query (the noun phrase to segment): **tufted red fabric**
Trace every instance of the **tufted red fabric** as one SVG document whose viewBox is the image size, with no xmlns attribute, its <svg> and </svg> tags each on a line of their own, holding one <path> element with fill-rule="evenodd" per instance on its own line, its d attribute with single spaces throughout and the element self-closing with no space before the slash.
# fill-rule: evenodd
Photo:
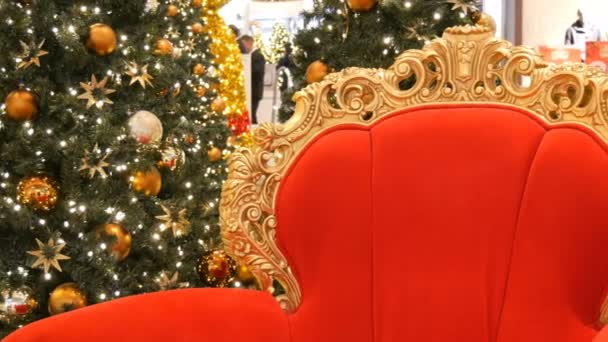
<svg viewBox="0 0 608 342">
<path fill-rule="evenodd" d="M 525 111 L 498 105 L 435 105 L 403 110 L 366 129 L 349 126 L 338 127 L 316 138 L 286 176 L 279 193 L 277 210 L 279 242 L 303 288 L 303 307 L 290 317 L 293 341 L 478 341 L 482 342 L 590 341 L 596 333 L 594 326 L 608 275 L 608 258 L 601 253 L 608 240 L 608 160 L 604 144 L 583 128 L 575 126 L 550 127 Z"/>
<path fill-rule="evenodd" d="M 584 127 L 565 125 L 551 127 L 528 112 L 511 107 L 491 104 L 445 104 L 403 109 L 368 127 L 344 125 L 325 131 L 308 144 L 283 179 L 277 198 L 278 241 L 302 287 L 302 306 L 294 313 L 284 314 L 267 294 L 244 291 L 216 290 L 188 290 L 134 297 L 96 306 L 35 323 L 11 336 L 6 342 L 34 341 L 95 341 L 118 340 L 116 336 L 128 336 L 130 340 L 179 341 L 172 332 L 179 331 L 181 340 L 300 342 L 539 342 L 592 342 L 608 342 L 607 332 L 598 335 L 596 323 L 608 282 L 608 147 Z M 73 326 L 79 338 L 70 340 L 61 334 L 60 326 Z M 114 330 L 98 329 L 109 324 L 119 327 Z"/>
</svg>

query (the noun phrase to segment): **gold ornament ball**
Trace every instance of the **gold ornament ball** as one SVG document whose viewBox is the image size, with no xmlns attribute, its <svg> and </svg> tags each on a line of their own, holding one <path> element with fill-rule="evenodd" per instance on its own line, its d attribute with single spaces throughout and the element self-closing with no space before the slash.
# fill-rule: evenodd
<svg viewBox="0 0 608 342">
<path fill-rule="evenodd" d="M 173 53 L 173 48 L 174 50 L 173 44 L 168 40 L 163 38 L 156 41 L 154 53 L 156 55 L 172 55 Z"/>
<path fill-rule="evenodd" d="M 16 289 L 8 289 L 0 291 L 0 322 L 9 323 L 16 320 L 24 319 L 38 307 L 38 303 L 33 294 L 33 292 L 29 287 L 23 286 Z"/>
<path fill-rule="evenodd" d="M 100 226 L 96 229 L 96 236 L 98 240 L 105 238 L 110 238 L 113 242 L 110 248 L 110 252 L 113 258 L 118 262 L 122 261 L 127 258 L 131 250 L 132 244 L 132 237 L 130 233 L 121 226 L 117 224 L 110 223 L 108 224 L 104 224 Z"/>
<path fill-rule="evenodd" d="M 6 113 L 9 118 L 16 121 L 25 121 L 34 119 L 39 110 L 38 105 L 38 101 L 35 95 L 31 92 L 25 89 L 17 89 L 9 93 L 5 100 Z"/>
<path fill-rule="evenodd" d="M 496 23 L 494 19 L 489 15 L 485 13 L 479 12 L 474 12 L 474 14 L 472 14 L 472 18 L 474 22 L 478 25 L 488 27 L 494 31 L 496 31 Z"/>
<path fill-rule="evenodd" d="M 322 81 L 327 74 L 329 73 L 329 69 L 328 65 L 319 60 L 317 60 L 309 65 L 306 71 L 305 77 L 308 84 L 310 84 Z"/>
<path fill-rule="evenodd" d="M 162 185 L 162 178 L 160 172 L 154 166 L 150 170 L 146 171 L 138 171 L 133 174 L 131 178 L 131 185 L 134 191 L 141 193 L 147 196 L 156 196 L 160 193 Z"/>
<path fill-rule="evenodd" d="M 207 89 L 203 86 L 201 85 L 196 88 L 197 95 L 200 97 L 202 97 L 206 95 Z"/>
<path fill-rule="evenodd" d="M 209 150 L 208 151 L 208 160 L 212 162 L 214 162 L 218 161 L 222 159 L 222 153 L 220 149 L 216 147 L 214 147 Z"/>
<path fill-rule="evenodd" d="M 97 23 L 89 27 L 89 31 L 86 46 L 89 50 L 95 53 L 100 56 L 106 56 L 112 54 L 115 50 L 117 46 L 117 37 L 115 31 L 109 26 L 101 23 Z"/>
<path fill-rule="evenodd" d="M 218 9 L 225 5 L 225 4 L 229 2 L 229 0 L 206 0 L 205 4 L 206 6 L 206 8 L 213 9 L 217 10 Z"/>
<path fill-rule="evenodd" d="M 347 0 L 348 4 L 348 5 L 353 11 L 358 12 L 364 12 L 368 11 L 372 8 L 373 8 L 377 1 L 373 0 Z"/>
<path fill-rule="evenodd" d="M 226 107 L 225 101 L 220 97 L 217 97 L 212 103 L 211 105 L 211 109 L 215 112 L 219 114 L 223 113 Z"/>
<path fill-rule="evenodd" d="M 191 29 L 193 33 L 198 34 L 202 33 L 203 31 L 203 25 L 200 23 L 195 23 L 191 25 Z"/>
<path fill-rule="evenodd" d="M 45 175 L 37 175 L 23 178 L 18 185 L 17 190 L 17 198 L 20 203 L 29 207 L 35 210 L 48 211 L 55 207 L 59 198 L 59 191 L 55 182 L 49 177 Z"/>
<path fill-rule="evenodd" d="M 197 267 L 197 271 L 201 280 L 206 284 L 213 287 L 226 287 L 234 277 L 236 272 L 236 262 L 222 250 L 213 250 L 204 254 L 199 261 Z"/>
<path fill-rule="evenodd" d="M 51 315 L 54 315 L 82 308 L 88 305 L 87 298 L 83 291 L 78 288 L 77 284 L 73 283 L 65 283 L 55 288 L 51 293 L 49 299 L 48 310 Z"/>
<path fill-rule="evenodd" d="M 251 284 L 255 282 L 255 277 L 248 267 L 248 266 L 244 265 L 240 265 L 239 267 L 238 265 L 236 272 L 238 280 L 239 280 L 245 284 Z"/>
<path fill-rule="evenodd" d="M 177 6 L 173 5 L 169 5 L 167 8 L 167 10 L 166 15 L 170 17 L 176 17 L 179 12 L 179 10 Z"/>
<path fill-rule="evenodd" d="M 202 0 L 192 0 L 191 2 L 191 6 L 195 8 L 200 8 L 202 5 Z"/>
<path fill-rule="evenodd" d="M 195 141 L 194 137 L 191 135 L 186 135 L 184 138 L 184 142 L 190 145 L 192 145 Z"/>
<path fill-rule="evenodd" d="M 194 65 L 192 70 L 194 74 L 199 75 L 199 76 L 204 74 L 205 70 L 205 68 L 202 64 L 198 63 L 199 64 Z"/>
</svg>

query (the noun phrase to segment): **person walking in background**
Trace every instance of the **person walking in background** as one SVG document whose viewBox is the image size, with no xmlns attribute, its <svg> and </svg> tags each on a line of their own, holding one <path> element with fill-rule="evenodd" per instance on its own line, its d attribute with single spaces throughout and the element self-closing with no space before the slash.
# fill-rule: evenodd
<svg viewBox="0 0 608 342">
<path fill-rule="evenodd" d="M 251 78 L 252 116 L 252 124 L 258 124 L 257 116 L 257 112 L 259 104 L 263 97 L 264 89 L 264 77 L 266 60 L 261 52 L 255 48 L 254 38 L 248 35 L 242 35 L 241 40 L 246 53 L 251 53 Z"/>
<path fill-rule="evenodd" d="M 229 27 L 232 31 L 237 39 L 237 44 L 238 42 L 239 49 L 242 54 L 245 53 L 246 53 L 243 45 L 241 39 L 240 30 L 234 25 L 229 25 Z"/>
</svg>

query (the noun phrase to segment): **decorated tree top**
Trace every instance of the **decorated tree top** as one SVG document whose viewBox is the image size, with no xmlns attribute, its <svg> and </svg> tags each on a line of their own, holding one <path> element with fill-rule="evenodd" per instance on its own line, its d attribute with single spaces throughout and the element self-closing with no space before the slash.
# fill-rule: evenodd
<svg viewBox="0 0 608 342">
<path fill-rule="evenodd" d="M 270 44 L 269 48 L 267 52 L 268 56 L 265 56 L 267 61 L 272 64 L 277 63 L 283 56 L 285 52 L 285 45 L 290 42 L 290 36 L 285 25 L 276 22 L 273 26 L 272 33 L 270 39 Z"/>
<path fill-rule="evenodd" d="M 200 17 L 203 6 L 202 0 L 158 0 L 136 1 L 112 0 L 30 0 L 10 1 L 0 0 L 0 98 L 3 102 L 0 111 L 0 336 L 18 326 L 49 315 L 122 296 L 177 287 L 204 286 L 209 280 L 197 274 L 198 260 L 204 252 L 219 243 L 217 212 L 218 198 L 226 167 L 222 157 L 227 148 L 228 131 L 222 113 L 224 105 L 214 92 L 218 82 L 208 45 L 209 40 Z"/>
<path fill-rule="evenodd" d="M 323 78 L 328 72 L 337 71 L 350 66 L 387 68 L 400 53 L 408 49 L 419 48 L 427 41 L 441 35 L 445 28 L 459 24 L 470 23 L 468 15 L 475 11 L 477 0 L 412 0 L 398 1 L 392 0 L 377 2 L 373 0 L 319 0 L 314 2 L 312 11 L 303 13 L 305 26 L 295 37 L 296 53 L 295 58 L 296 68 L 293 72 L 296 91 L 306 85 L 307 69 L 311 66 L 309 74 L 315 74 L 309 80 L 317 81 Z M 288 119 L 293 113 L 292 91 L 284 94 L 280 115 L 282 120 Z"/>
</svg>

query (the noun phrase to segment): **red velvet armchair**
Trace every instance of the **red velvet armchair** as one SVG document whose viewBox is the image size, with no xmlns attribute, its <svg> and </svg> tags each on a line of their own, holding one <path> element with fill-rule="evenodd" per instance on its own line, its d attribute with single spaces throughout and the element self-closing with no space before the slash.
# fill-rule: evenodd
<svg viewBox="0 0 608 342">
<path fill-rule="evenodd" d="M 388 70 L 347 69 L 305 89 L 297 95 L 297 114 L 285 125 L 263 125 L 254 132 L 258 147 L 233 153 L 221 205 L 223 237 L 227 251 L 251 268 L 266 290 L 277 280 L 286 292 L 275 300 L 268 293 L 233 289 L 193 289 L 136 296 L 86 308 L 31 324 L 7 338 L 5 342 L 36 341 L 159 341 L 394 342 L 398 341 L 471 342 L 608 342 L 608 331 L 601 329 L 608 319 L 605 302 L 608 283 L 608 76 L 584 65 L 547 66 L 533 50 L 494 39 L 491 27 L 454 27 L 422 50 L 404 52 Z"/>
</svg>

